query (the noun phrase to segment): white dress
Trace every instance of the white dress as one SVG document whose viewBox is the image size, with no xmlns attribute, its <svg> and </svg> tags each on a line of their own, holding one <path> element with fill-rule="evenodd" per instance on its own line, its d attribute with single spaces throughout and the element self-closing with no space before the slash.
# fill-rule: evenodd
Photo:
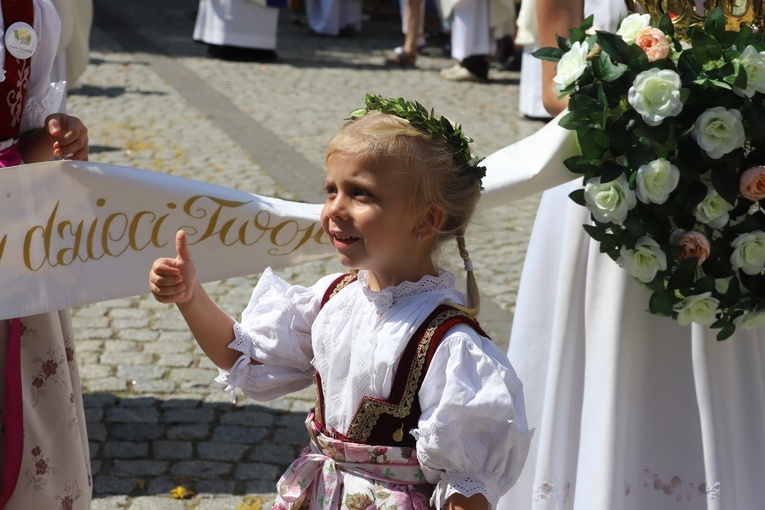
<svg viewBox="0 0 765 510">
<path fill-rule="evenodd" d="M 508 356 L 524 384 L 529 424 L 537 429 L 525 469 L 516 485 L 499 501 L 501 510 L 627 510 L 680 509 L 748 510 L 765 508 L 762 485 L 765 465 L 765 330 L 740 331 L 721 343 L 715 339 L 716 331 L 697 325 L 681 327 L 672 320 L 647 314 L 649 293 L 616 265 L 581 228 L 590 221 L 588 211 L 568 198 L 568 194 L 582 184 L 579 180 L 544 192 L 536 218 L 521 279 Z"/>
<path fill-rule="evenodd" d="M 277 33 L 279 9 L 265 6 L 250 0 L 200 0 L 193 36 L 194 40 L 200 41 L 208 44 L 255 49 L 274 50 L 277 45 Z"/>
<path fill-rule="evenodd" d="M 90 509 L 92 484 L 85 416 L 69 311 L 62 310 L 33 316 L 21 318 L 20 362 L 21 398 L 23 428 L 20 473 L 4 510 L 19 510 L 65 508 L 76 510 Z M 21 121 L 21 132 L 42 126 L 47 115 L 57 111 L 63 91 L 63 83 L 52 88 L 50 78 L 52 65 L 59 41 L 60 22 L 53 4 L 48 0 L 34 0 L 35 31 L 39 38 L 37 50 L 32 57 L 31 72 L 26 101 Z M 0 327 L 0 424 L 5 418 L 6 363 L 8 359 L 10 320 L 2 320 Z M 4 470 L 3 460 L 6 449 L 5 429 L 0 426 L 0 470 Z M 0 52 L 0 65 L 5 73 L 5 47 Z M 0 27 L 5 27 L 0 10 Z"/>
<path fill-rule="evenodd" d="M 444 302 L 463 303 L 465 298 L 454 289 L 454 274 L 445 271 L 438 277 L 427 276 L 416 283 L 408 282 L 376 292 L 368 290 L 366 272 L 360 272 L 358 281 L 347 286 L 321 308 L 320 303 L 325 291 L 338 275 L 324 277 L 311 287 L 290 286 L 268 270 L 263 274 L 239 323 L 234 326 L 236 338 L 229 347 L 244 353 L 228 373 L 222 371 L 218 380 L 240 388 L 250 397 L 260 400 L 272 399 L 310 385 L 315 371 L 320 373 L 325 405 L 324 421 L 327 427 L 345 434 L 362 397 L 388 398 L 398 361 L 410 337 L 437 305 Z M 463 324 L 448 330 L 434 356 L 419 393 L 422 412 L 416 432 L 418 456 L 428 481 L 436 485 L 443 502 L 456 490 L 465 495 L 483 494 L 494 507 L 498 499 L 515 481 L 522 468 L 531 434 L 526 427 L 522 386 L 506 358 L 490 340 Z M 263 365 L 250 365 L 250 359 L 261 361 Z"/>
<path fill-rule="evenodd" d="M 310 29 L 317 34 L 329 36 L 336 36 L 340 34 L 341 30 L 348 29 L 360 33 L 362 28 L 362 2 L 359 0 L 308 0 L 306 4 L 308 15 Z"/>
</svg>

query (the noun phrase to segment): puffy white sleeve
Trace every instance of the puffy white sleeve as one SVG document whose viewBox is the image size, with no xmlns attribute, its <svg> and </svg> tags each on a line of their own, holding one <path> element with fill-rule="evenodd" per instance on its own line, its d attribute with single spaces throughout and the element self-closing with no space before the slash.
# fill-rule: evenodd
<svg viewBox="0 0 765 510">
<path fill-rule="evenodd" d="M 312 383 L 314 369 L 311 363 L 313 356 L 311 340 L 311 326 L 320 310 L 321 300 L 327 288 L 338 275 L 330 275 L 321 279 L 312 287 L 293 286 L 277 276 L 268 267 L 260 278 L 242 315 L 242 320 L 234 325 L 235 338 L 228 347 L 243 354 L 228 371 L 220 369 L 216 381 L 227 384 L 227 390 L 239 387 L 248 396 L 256 400 L 271 400 L 306 387 Z M 251 364 L 251 360 L 262 364 Z"/>
<path fill-rule="evenodd" d="M 417 439 L 417 453 L 427 481 L 437 485 L 431 503 L 437 508 L 446 508 L 447 499 L 457 492 L 468 497 L 482 493 L 494 510 L 498 500 L 517 480 L 525 463 L 533 431 L 529 431 L 526 420 L 522 385 L 506 357 L 490 340 L 479 335 L 468 326 L 459 325 L 451 328 L 436 351 L 419 394 L 422 411 L 418 429 L 411 431 Z"/>
<path fill-rule="evenodd" d="M 61 27 L 60 19 L 52 3 L 48 1 L 35 0 L 34 4 L 35 30 L 38 37 L 38 46 L 32 58 L 31 67 L 31 78 L 28 85 L 24 109 L 22 116 L 20 132 L 25 132 L 43 126 L 46 117 L 50 114 L 58 111 L 65 91 L 65 82 L 51 83 L 51 72 L 54 59 L 58 49 Z"/>
</svg>

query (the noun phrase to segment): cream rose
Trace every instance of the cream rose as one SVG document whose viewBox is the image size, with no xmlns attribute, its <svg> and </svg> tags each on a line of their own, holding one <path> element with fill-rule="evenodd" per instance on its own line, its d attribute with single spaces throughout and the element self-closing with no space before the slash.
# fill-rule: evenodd
<svg viewBox="0 0 765 510">
<path fill-rule="evenodd" d="M 741 319 L 741 325 L 744 329 L 749 330 L 755 329 L 760 327 L 765 326 L 765 310 L 760 310 L 758 311 L 750 311 L 744 314 Z"/>
<path fill-rule="evenodd" d="M 765 167 L 762 166 L 758 166 L 747 169 L 740 177 L 739 188 L 740 193 L 746 198 L 753 201 L 758 201 L 765 198 Z"/>
<path fill-rule="evenodd" d="M 701 233 L 697 231 L 692 231 L 676 230 L 670 237 L 670 243 L 681 246 L 682 252 L 678 258 L 680 261 L 692 258 L 697 258 L 697 264 L 701 265 L 709 256 L 711 249 L 708 239 Z"/>
<path fill-rule="evenodd" d="M 622 20 L 616 33 L 623 38 L 624 41 L 630 44 L 634 43 L 640 31 L 650 25 L 650 14 L 633 13 Z"/>
<path fill-rule="evenodd" d="M 555 85 L 554 90 L 559 91 L 563 90 L 576 81 L 582 74 L 586 68 L 587 64 L 587 56 L 589 49 L 587 42 L 573 42 L 571 49 L 562 56 L 557 65 L 556 72 L 554 79 Z"/>
<path fill-rule="evenodd" d="M 638 32 L 635 43 L 644 50 L 650 63 L 665 58 L 669 55 L 670 49 L 670 43 L 662 30 L 652 27 L 646 27 Z"/>
<path fill-rule="evenodd" d="M 723 107 L 714 107 L 707 110 L 698 117 L 691 132 L 692 136 L 699 146 L 713 159 L 717 159 L 743 146 L 745 141 L 745 131 L 742 121 L 743 117 L 740 111 L 733 109 L 727 109 Z"/>
<path fill-rule="evenodd" d="M 636 204 L 635 192 L 629 188 L 629 183 L 623 173 L 618 179 L 602 184 L 599 177 L 591 179 L 585 184 L 584 196 L 587 207 L 597 221 L 605 223 L 612 222 L 616 224 L 623 223 L 628 213 Z"/>
<path fill-rule="evenodd" d="M 678 115 L 682 111 L 683 105 L 680 96 L 682 82 L 679 75 L 673 71 L 653 68 L 638 74 L 628 92 L 628 100 L 631 105 L 643 118 L 646 123 L 652 126 L 658 126 L 665 118 Z"/>
<path fill-rule="evenodd" d="M 745 69 L 747 77 L 747 83 L 746 88 L 742 89 L 733 86 L 733 91 L 737 94 L 743 97 L 753 97 L 756 92 L 765 93 L 765 52 L 758 52 L 753 46 L 749 45 L 744 50 L 738 58 L 741 66 Z"/>
<path fill-rule="evenodd" d="M 745 273 L 749 275 L 757 275 L 762 273 L 765 268 L 765 232 L 761 231 L 755 231 L 739 235 L 731 244 L 734 250 L 730 257 L 731 266 L 736 270 L 740 269 Z"/>
<path fill-rule="evenodd" d="M 720 196 L 716 190 L 709 188 L 706 197 L 697 205 L 692 209 L 696 219 L 701 223 L 706 224 L 714 228 L 720 228 L 726 225 L 729 220 L 729 211 L 735 207 L 730 204 Z"/>
<path fill-rule="evenodd" d="M 637 196 L 640 201 L 647 204 L 650 203 L 663 204 L 668 198 L 670 193 L 676 189 L 680 177 L 680 173 L 677 167 L 665 159 L 660 158 L 638 168 L 636 179 L 637 185 Z"/>
<path fill-rule="evenodd" d="M 719 300 L 711 297 L 712 292 L 707 292 L 701 294 L 687 297 L 682 305 L 676 305 L 675 309 L 678 313 L 677 322 L 681 325 L 689 325 L 692 321 L 705 326 L 712 324 L 716 318 L 716 314 L 719 304 Z"/>
<path fill-rule="evenodd" d="M 655 278 L 658 271 L 666 270 L 667 266 L 666 254 L 661 249 L 658 243 L 649 237 L 643 236 L 638 239 L 635 245 L 634 249 L 630 250 L 623 247 L 620 251 L 620 256 L 616 262 L 632 276 L 646 283 L 650 282 Z"/>
</svg>

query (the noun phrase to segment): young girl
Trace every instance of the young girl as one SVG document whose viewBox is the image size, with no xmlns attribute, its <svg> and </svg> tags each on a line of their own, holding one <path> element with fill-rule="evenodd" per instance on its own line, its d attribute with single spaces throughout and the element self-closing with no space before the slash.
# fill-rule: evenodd
<svg viewBox="0 0 765 510">
<path fill-rule="evenodd" d="M 326 200 L 321 217 L 323 227 L 340 260 L 353 273 L 326 276 L 310 287 L 291 286 L 266 269 L 239 323 L 218 309 L 199 284 L 183 231 L 176 236 L 177 258 L 156 260 L 150 274 L 150 289 L 159 302 L 176 303 L 203 350 L 221 370 L 220 380 L 256 399 L 273 399 L 317 382 L 317 405 L 306 421 L 312 443 L 280 479 L 275 508 L 428 508 L 428 501 L 435 507 L 494 508 L 498 498 L 514 484 L 524 464 L 531 435 L 526 425 L 522 386 L 504 355 L 495 347 L 472 318 L 478 311 L 478 295 L 463 235 L 478 200 L 484 170 L 469 153 L 469 139 L 442 117 L 435 118 L 419 104 L 367 95 L 365 109 L 355 111 L 331 142 L 327 150 Z M 455 275 L 439 267 L 433 259 L 438 247 L 455 238 L 468 273 L 468 300 L 454 288 Z"/>
</svg>

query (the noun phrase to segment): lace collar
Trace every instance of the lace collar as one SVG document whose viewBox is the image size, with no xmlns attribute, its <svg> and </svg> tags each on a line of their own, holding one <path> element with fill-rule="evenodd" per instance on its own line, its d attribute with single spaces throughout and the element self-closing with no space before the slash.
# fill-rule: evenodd
<svg viewBox="0 0 765 510">
<path fill-rule="evenodd" d="M 369 275 L 367 270 L 361 270 L 358 275 L 358 279 L 363 293 L 370 301 L 376 305 L 378 311 L 383 311 L 395 305 L 400 300 L 419 295 L 432 293 L 438 291 L 449 293 L 453 292 L 456 279 L 454 273 L 438 267 L 439 272 L 438 276 L 426 275 L 417 282 L 406 281 L 396 286 L 388 287 L 379 291 L 373 291 L 369 289 Z"/>
</svg>

